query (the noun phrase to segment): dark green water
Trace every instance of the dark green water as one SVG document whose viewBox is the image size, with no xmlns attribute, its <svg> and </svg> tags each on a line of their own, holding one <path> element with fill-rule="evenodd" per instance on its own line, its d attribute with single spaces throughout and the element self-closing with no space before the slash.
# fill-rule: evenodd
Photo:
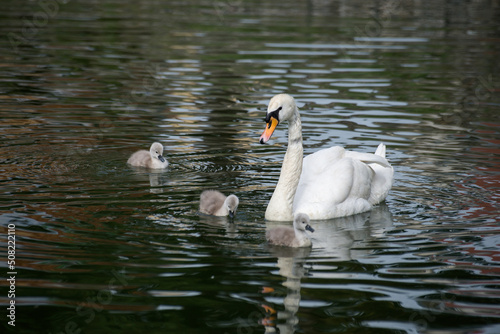
<svg viewBox="0 0 500 334">
<path fill-rule="evenodd" d="M 317 1 L 277 2 L 245 1 L 55 1 L 6 1 L 0 14 L 0 122 L 1 326 L 4 333 L 496 333 L 500 332 L 500 80 L 500 5 L 494 1 Z M 267 146 L 258 144 L 268 99 L 281 91 L 295 96 L 301 109 L 305 154 L 334 145 L 369 153 L 384 141 L 395 170 L 395 184 L 385 202 L 370 213 L 316 223 L 312 250 L 284 251 L 266 246 L 264 212 L 279 175 L 286 144 L 286 127 L 281 127 Z M 240 207 L 234 223 L 197 214 L 199 194 L 210 187 L 240 196 Z M 155 173 L 126 166 L 127 157 L 136 150 L 148 147 L 154 140 L 164 144 L 170 168 Z M 15 264 L 9 269 L 8 235 L 15 236 Z M 15 327 L 9 324 L 9 304 L 15 300 Z M 15 276 L 14 287 L 6 279 Z"/>
</svg>

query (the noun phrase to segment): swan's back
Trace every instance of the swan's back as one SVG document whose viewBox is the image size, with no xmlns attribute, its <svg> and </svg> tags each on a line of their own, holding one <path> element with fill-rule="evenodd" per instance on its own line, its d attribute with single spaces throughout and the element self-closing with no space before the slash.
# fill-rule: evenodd
<svg viewBox="0 0 500 334">
<path fill-rule="evenodd" d="M 372 206 L 384 200 L 392 185 L 393 169 L 385 158 L 385 145 L 380 144 L 375 154 L 347 151 L 341 147 L 333 147 L 318 151 L 304 158 L 302 172 L 294 200 L 293 208 L 294 212 L 305 212 L 313 219 L 326 219 L 351 215 L 370 210 Z"/>
</svg>

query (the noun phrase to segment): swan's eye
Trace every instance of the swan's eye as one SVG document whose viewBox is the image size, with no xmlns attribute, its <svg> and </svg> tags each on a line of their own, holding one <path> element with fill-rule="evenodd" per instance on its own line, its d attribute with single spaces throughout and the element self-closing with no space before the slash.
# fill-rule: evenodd
<svg viewBox="0 0 500 334">
<path fill-rule="evenodd" d="M 265 119 L 266 123 L 270 123 L 271 116 L 272 117 L 279 121 L 279 111 L 283 109 L 282 108 L 280 105 L 280 107 L 273 111 L 267 114 Z"/>
</svg>

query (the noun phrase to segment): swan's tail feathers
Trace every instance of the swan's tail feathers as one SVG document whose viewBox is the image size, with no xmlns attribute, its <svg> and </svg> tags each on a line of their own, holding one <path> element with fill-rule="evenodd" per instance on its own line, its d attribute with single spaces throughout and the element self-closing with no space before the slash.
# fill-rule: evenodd
<svg viewBox="0 0 500 334">
<path fill-rule="evenodd" d="M 374 164 L 370 164 L 370 166 L 375 173 L 372 180 L 371 188 L 371 192 L 369 200 L 370 204 L 374 205 L 379 203 L 383 201 L 387 196 L 392 186 L 393 181 L 394 171 L 392 167 L 388 162 L 385 157 L 386 151 L 386 146 L 381 142 L 375 152 L 374 156 L 386 163 L 386 165 L 382 163 Z"/>
<path fill-rule="evenodd" d="M 364 163 L 369 164 L 377 164 L 383 167 L 391 167 L 390 163 L 386 160 L 385 155 L 386 151 L 385 146 L 382 142 L 376 150 L 375 154 L 369 153 L 364 153 L 352 151 L 345 151 L 345 156 L 353 158 L 359 160 Z"/>
<path fill-rule="evenodd" d="M 377 155 L 385 158 L 386 152 L 386 148 L 385 144 L 381 143 L 380 143 L 375 152 L 375 155 Z"/>
</svg>

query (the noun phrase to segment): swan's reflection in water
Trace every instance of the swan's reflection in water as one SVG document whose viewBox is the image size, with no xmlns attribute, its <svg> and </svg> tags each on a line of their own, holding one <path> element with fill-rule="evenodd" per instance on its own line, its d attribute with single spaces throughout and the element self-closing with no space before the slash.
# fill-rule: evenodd
<svg viewBox="0 0 500 334">
<path fill-rule="evenodd" d="M 312 236 L 313 248 L 306 248 L 270 247 L 270 251 L 277 259 L 278 273 L 285 279 L 281 286 L 286 287 L 285 298 L 281 298 L 283 289 L 274 289 L 266 286 L 263 290 L 266 302 L 263 306 L 266 316 L 260 323 L 265 327 L 265 333 L 274 333 L 278 329 L 280 333 L 294 333 L 299 324 L 298 312 L 301 300 L 301 281 L 303 277 L 308 275 L 309 270 L 314 270 L 314 263 L 306 260 L 324 260 L 347 261 L 356 259 L 367 254 L 368 250 L 352 246 L 359 241 L 368 241 L 376 239 L 384 235 L 386 231 L 392 228 L 392 216 L 386 204 L 382 203 L 371 211 L 353 216 L 321 221 L 312 221 L 311 224 L 316 231 Z M 281 299 L 284 310 L 278 311 L 279 306 Z"/>
<path fill-rule="evenodd" d="M 150 189 L 149 191 L 154 194 L 158 194 L 164 192 L 163 186 L 167 184 L 168 180 L 165 172 L 169 169 L 162 169 L 164 170 L 156 169 L 147 169 L 143 167 L 129 166 L 134 172 L 136 178 L 143 180 L 147 174 L 148 180 L 149 178 Z"/>
<path fill-rule="evenodd" d="M 381 203 L 371 211 L 347 217 L 318 221 L 312 221 L 311 224 L 315 228 L 315 232 L 312 236 L 313 248 L 317 256 L 324 258 L 335 258 L 339 260 L 351 260 L 367 254 L 367 250 L 359 247 L 352 247 L 357 242 L 366 242 L 379 238 L 392 228 L 392 216 L 389 209 L 385 203 Z"/>
<path fill-rule="evenodd" d="M 261 322 L 265 327 L 266 333 L 274 333 L 278 328 L 280 333 L 294 333 L 296 327 L 299 321 L 297 314 L 300 304 L 301 296 L 300 292 L 301 288 L 301 278 L 307 274 L 306 261 L 311 251 L 311 248 L 296 248 L 278 247 L 274 246 L 270 248 L 272 254 L 278 257 L 277 265 L 279 269 L 279 275 L 283 276 L 285 280 L 282 284 L 286 289 L 286 294 L 283 300 L 284 311 L 277 311 L 272 303 L 278 301 L 280 293 L 276 293 L 274 289 L 270 288 L 264 288 L 263 292 L 269 293 L 266 297 L 266 302 L 263 306 L 267 315 Z"/>
</svg>

